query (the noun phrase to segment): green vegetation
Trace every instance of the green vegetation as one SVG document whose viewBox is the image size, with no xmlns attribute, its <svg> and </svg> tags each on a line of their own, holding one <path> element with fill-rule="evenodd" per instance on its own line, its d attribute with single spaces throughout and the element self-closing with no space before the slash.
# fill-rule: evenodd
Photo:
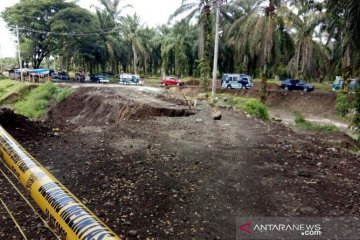
<svg viewBox="0 0 360 240">
<path fill-rule="evenodd" d="M 0 80 L 0 104 L 10 104 L 10 105 L 22 99 L 29 94 L 31 90 L 37 87 L 37 85 L 36 84 L 22 83 L 18 81 L 6 79 L 7 80 Z"/>
<path fill-rule="evenodd" d="M 341 90 L 337 93 L 336 104 L 336 108 L 338 115 L 342 116 L 340 117 L 344 117 L 348 114 L 349 110 L 349 103 L 347 95 L 343 90 Z"/>
<path fill-rule="evenodd" d="M 338 131 L 338 128 L 334 125 L 323 125 L 314 123 L 307 121 L 301 113 L 297 112 L 295 114 L 295 126 L 301 128 L 305 130 L 313 131 L 317 131 L 332 132 Z"/>
<path fill-rule="evenodd" d="M 357 139 L 360 143 L 360 88 L 357 88 L 355 94 L 355 98 L 353 102 L 353 106 L 354 112 L 352 119 L 352 127 L 355 131 L 357 135 Z"/>
<path fill-rule="evenodd" d="M 41 118 L 47 111 L 51 101 L 59 102 L 64 100 L 68 96 L 71 94 L 71 90 L 67 88 L 61 88 L 50 82 L 41 85 L 33 90 L 23 99 L 18 102 L 14 105 L 16 112 L 25 116 L 33 120 Z"/>
<path fill-rule="evenodd" d="M 13 81 L 8 79 L 6 80 L 1 80 L 0 83 L 0 97 L 1 99 L 4 95 L 15 87 L 21 85 L 21 83 L 19 82 Z"/>
<path fill-rule="evenodd" d="M 258 100 L 253 98 L 235 97 L 230 97 L 226 95 L 223 95 L 224 98 L 227 99 L 227 103 L 231 106 L 235 108 L 243 111 L 251 115 L 252 116 L 260 118 L 264 120 L 269 120 L 269 114 L 266 106 Z"/>
<path fill-rule="evenodd" d="M 332 85 L 328 83 L 321 83 L 311 82 L 310 84 L 314 86 L 315 87 L 315 91 L 320 92 L 331 92 L 332 88 Z"/>
<path fill-rule="evenodd" d="M 0 80 L 7 80 L 8 78 L 2 74 L 0 72 Z"/>
</svg>

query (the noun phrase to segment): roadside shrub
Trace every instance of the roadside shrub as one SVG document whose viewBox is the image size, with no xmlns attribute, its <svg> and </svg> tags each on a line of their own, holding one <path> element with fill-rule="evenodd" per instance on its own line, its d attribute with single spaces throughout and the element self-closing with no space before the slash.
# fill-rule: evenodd
<svg viewBox="0 0 360 240">
<path fill-rule="evenodd" d="M 71 90 L 73 89 L 67 88 L 59 88 L 55 97 L 55 101 L 59 103 L 65 100 L 67 97 L 71 95 L 73 91 Z"/>
<path fill-rule="evenodd" d="M 258 100 L 256 99 L 249 99 L 245 101 L 245 105 L 243 106 L 243 110 L 252 116 L 261 118 L 261 119 L 265 120 L 269 120 L 269 114 L 266 106 Z"/>
<path fill-rule="evenodd" d="M 358 136 L 357 139 L 360 143 L 360 89 L 359 86 L 356 90 L 355 94 L 355 98 L 353 102 L 353 106 L 354 113 L 352 118 L 351 125 L 352 129 L 354 129 Z"/>
<path fill-rule="evenodd" d="M 349 111 L 349 102 L 346 93 L 342 90 L 341 90 L 337 93 L 336 104 L 336 109 L 338 114 L 343 117 L 347 115 Z"/>
<path fill-rule="evenodd" d="M 295 120 L 294 120 L 296 124 L 301 124 L 306 122 L 305 118 L 302 113 L 298 112 L 295 112 Z"/>
<path fill-rule="evenodd" d="M 7 80 L 8 78 L 2 74 L 0 72 L 0 80 Z"/>
<path fill-rule="evenodd" d="M 294 123 L 295 121 L 295 126 L 306 130 L 313 131 L 334 132 L 339 130 L 338 129 L 335 125 L 323 125 L 306 121 L 305 117 L 299 112 L 295 112 L 295 118 Z"/>
<path fill-rule="evenodd" d="M 232 106 L 237 109 L 241 110 L 251 115 L 251 116 L 260 118 L 264 120 L 268 120 L 270 119 L 267 107 L 263 104 L 257 99 L 253 98 L 235 97 L 231 97 L 221 96 L 226 98 L 227 100 L 226 101 L 228 105 Z"/>
<path fill-rule="evenodd" d="M 50 82 L 48 82 L 41 85 L 35 89 L 30 92 L 24 99 L 18 102 L 14 105 L 16 113 L 23 115 L 33 120 L 39 119 L 45 114 L 48 109 L 50 100 L 54 100 L 58 102 L 62 101 L 67 96 L 71 94 L 71 90 L 60 89 L 56 85 Z"/>
</svg>

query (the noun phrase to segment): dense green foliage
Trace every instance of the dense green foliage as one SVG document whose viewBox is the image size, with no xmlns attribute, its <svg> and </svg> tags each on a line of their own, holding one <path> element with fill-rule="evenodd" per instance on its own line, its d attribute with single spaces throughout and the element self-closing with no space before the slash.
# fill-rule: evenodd
<svg viewBox="0 0 360 240">
<path fill-rule="evenodd" d="M 58 102 L 62 101 L 71 94 L 71 90 L 67 88 L 61 88 L 50 82 L 45 83 L 39 86 L 35 89 L 30 92 L 25 98 L 15 104 L 14 107 L 16 112 L 34 120 L 41 118 L 45 114 L 48 109 L 49 105 L 52 100 Z"/>
<path fill-rule="evenodd" d="M 337 93 L 336 104 L 336 109 L 339 116 L 345 117 L 348 113 L 350 108 L 348 98 L 346 93 L 342 90 Z"/>
<path fill-rule="evenodd" d="M 358 140 L 360 143 L 360 88 L 358 88 L 356 89 L 355 98 L 353 102 L 353 106 L 354 112 L 352 122 L 352 128 L 354 129 L 358 136 Z"/>
<path fill-rule="evenodd" d="M 269 120 L 269 114 L 266 106 L 257 99 L 252 98 L 236 97 L 232 97 L 228 99 L 228 103 L 235 108 L 241 110 L 254 117 L 260 118 L 264 120 Z"/>
</svg>

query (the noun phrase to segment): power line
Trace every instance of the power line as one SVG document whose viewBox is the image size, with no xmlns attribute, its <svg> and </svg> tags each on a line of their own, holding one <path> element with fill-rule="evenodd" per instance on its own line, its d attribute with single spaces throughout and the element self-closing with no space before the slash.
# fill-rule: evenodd
<svg viewBox="0 0 360 240">
<path fill-rule="evenodd" d="M 96 35 L 109 34 L 118 32 L 118 31 L 122 28 L 118 27 L 108 31 L 87 32 L 59 32 L 43 31 L 34 29 L 22 28 L 18 28 L 19 31 L 23 31 L 28 32 L 37 33 L 49 35 L 68 36 L 91 36 Z M 16 30 L 16 28 L 10 28 L 8 29 L 15 30 Z"/>
</svg>

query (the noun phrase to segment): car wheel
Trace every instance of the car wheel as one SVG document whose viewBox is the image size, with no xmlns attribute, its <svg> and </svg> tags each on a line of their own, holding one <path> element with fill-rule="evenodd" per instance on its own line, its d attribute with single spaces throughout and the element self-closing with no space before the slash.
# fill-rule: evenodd
<svg viewBox="0 0 360 240">
<path fill-rule="evenodd" d="M 227 85 L 227 89 L 231 89 L 231 85 Z"/>
<path fill-rule="evenodd" d="M 162 86 L 166 87 L 166 84 L 164 83 L 162 83 Z"/>
<path fill-rule="evenodd" d="M 290 88 L 286 86 L 284 89 L 286 91 L 290 90 L 288 89 Z"/>
<path fill-rule="evenodd" d="M 175 84 L 178 86 L 180 86 L 180 83 Z"/>
<path fill-rule="evenodd" d="M 305 92 L 308 92 L 308 89 L 306 88 L 305 87 L 303 91 Z"/>
</svg>

